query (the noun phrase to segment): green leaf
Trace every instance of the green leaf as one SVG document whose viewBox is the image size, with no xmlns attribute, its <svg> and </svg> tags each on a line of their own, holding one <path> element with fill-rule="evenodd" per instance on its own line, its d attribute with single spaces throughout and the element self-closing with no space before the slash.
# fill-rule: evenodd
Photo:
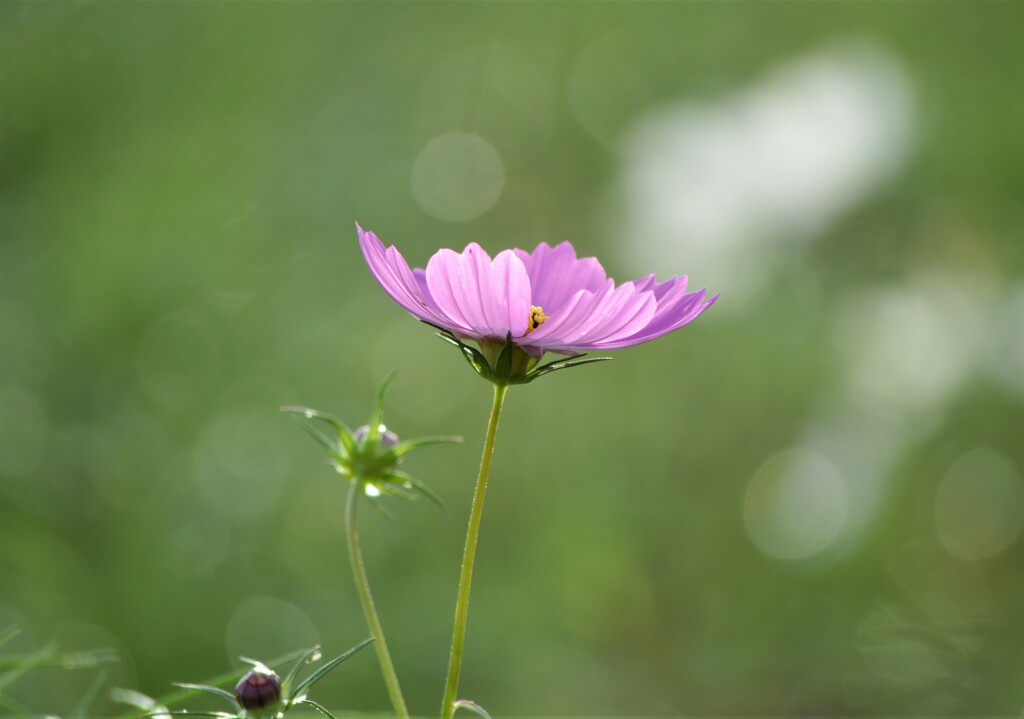
<svg viewBox="0 0 1024 719">
<path fill-rule="evenodd" d="M 395 477 L 409 484 L 414 489 L 438 506 L 445 515 L 447 515 L 447 507 L 442 499 L 422 481 L 402 471 L 393 470 L 390 474 Z"/>
<path fill-rule="evenodd" d="M 282 683 L 282 693 L 285 697 L 290 695 L 289 688 L 292 685 L 303 668 L 320 658 L 320 647 L 317 645 L 308 650 L 293 666 Z"/>
<path fill-rule="evenodd" d="M 201 684 L 181 683 L 173 683 L 173 685 L 184 689 L 188 689 L 216 696 L 226 700 L 234 709 L 238 706 L 234 695 L 221 688 Z"/>
<path fill-rule="evenodd" d="M 236 669 L 206 680 L 206 685 L 215 686 L 237 682 L 249 669 Z M 160 706 L 168 706 L 176 704 L 197 694 L 195 689 L 182 689 L 166 695 L 158 700 Z M 277 657 L 265 665 L 270 667 L 276 667 L 293 662 L 304 654 L 306 650 L 300 650 Z M 249 659 L 250 664 L 260 664 Z"/>
<path fill-rule="evenodd" d="M 464 708 L 475 713 L 484 719 L 491 719 L 490 715 L 481 707 L 474 702 L 467 700 L 458 700 L 454 705 L 454 709 Z"/>
<path fill-rule="evenodd" d="M 43 664 L 47 658 L 55 653 L 56 649 L 56 643 L 51 643 L 42 647 L 31 654 L 26 656 L 19 664 L 0 676 L 0 694 L 24 675 L 33 669 Z"/>
<path fill-rule="evenodd" d="M 113 687 L 110 694 L 114 702 L 132 706 L 147 712 L 157 710 L 169 711 L 165 707 L 161 707 L 155 699 L 138 691 L 126 689 L 118 687 Z"/>
<path fill-rule="evenodd" d="M 238 715 L 232 713 L 222 712 L 211 712 L 188 710 L 179 710 L 171 711 L 157 710 L 140 716 L 136 719 L 161 719 L 168 716 L 183 716 L 216 717 L 223 719 L 238 719 Z"/>
<path fill-rule="evenodd" d="M 0 634 L 0 646 L 2 646 L 10 641 L 22 631 L 20 626 L 11 626 Z"/>
<path fill-rule="evenodd" d="M 380 437 L 380 429 L 383 419 L 383 410 L 385 393 L 389 385 L 396 376 L 396 371 L 392 370 L 385 378 L 382 382 L 376 396 L 375 402 L 368 427 L 368 434 L 364 441 L 364 448 L 374 454 L 379 445 Z"/>
<path fill-rule="evenodd" d="M 68 719 L 86 719 L 89 710 L 99 696 L 102 689 L 109 675 L 109 671 L 105 668 L 98 673 L 91 686 L 72 710 L 68 716 Z"/>
<path fill-rule="evenodd" d="M 35 652 L 31 655 L 21 654 L 8 654 L 0 657 L 0 669 L 7 669 L 17 667 L 31 656 L 35 662 L 34 667 L 57 667 L 74 670 L 86 668 L 94 668 L 102 664 L 118 662 L 120 657 L 116 649 L 110 648 L 104 648 L 96 650 L 61 653 L 54 651 L 42 657 L 38 657 Z"/>
<path fill-rule="evenodd" d="M 295 690 L 294 695 L 301 697 L 318 681 L 337 666 L 374 641 L 373 637 L 370 637 L 343 654 L 324 665 L 299 685 Z"/>
<path fill-rule="evenodd" d="M 325 707 L 309 699 L 304 699 L 296 703 L 298 705 L 306 705 L 312 708 L 321 714 L 332 719 L 337 719 Z"/>
</svg>

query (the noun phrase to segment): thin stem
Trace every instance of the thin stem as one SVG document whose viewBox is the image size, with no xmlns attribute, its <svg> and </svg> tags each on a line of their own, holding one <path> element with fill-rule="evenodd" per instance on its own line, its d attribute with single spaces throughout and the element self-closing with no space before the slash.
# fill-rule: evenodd
<svg viewBox="0 0 1024 719">
<path fill-rule="evenodd" d="M 358 497 L 365 491 L 365 481 L 357 477 L 350 487 L 346 503 L 346 524 L 350 562 L 364 614 L 373 638 L 382 673 L 397 719 L 409 719 L 409 714 L 402 695 L 396 673 L 389 654 L 382 627 L 376 611 L 363 561 L 357 525 L 356 509 Z"/>
<path fill-rule="evenodd" d="M 486 433 L 480 469 L 473 499 L 462 564 L 456 609 L 451 651 L 445 692 L 441 713 L 442 719 L 452 719 L 454 714 L 461 666 L 467 621 L 472 578 L 476 548 L 497 428 L 504 399 L 508 386 L 495 385 L 493 402 Z"/>
</svg>

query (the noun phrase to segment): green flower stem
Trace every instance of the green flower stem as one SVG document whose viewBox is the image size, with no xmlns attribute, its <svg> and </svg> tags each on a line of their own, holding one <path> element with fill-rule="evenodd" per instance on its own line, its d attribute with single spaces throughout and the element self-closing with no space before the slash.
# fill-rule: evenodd
<svg viewBox="0 0 1024 719">
<path fill-rule="evenodd" d="M 461 667 L 468 613 L 470 593 L 476 548 L 497 428 L 505 395 L 508 389 L 507 385 L 495 384 L 493 402 L 486 433 L 480 469 L 473 499 L 469 524 L 466 539 L 458 593 L 450 659 L 445 692 L 441 713 L 442 719 L 452 719 L 456 708 L 456 697 Z"/>
<path fill-rule="evenodd" d="M 355 581 L 365 617 L 372 635 L 384 679 L 397 719 L 409 719 L 409 714 L 401 692 L 397 676 L 391 660 L 380 621 L 376 611 L 363 561 L 357 525 L 356 507 L 359 495 L 364 493 L 366 482 L 360 477 L 356 477 L 350 488 L 346 503 L 346 524 L 349 555 Z"/>
</svg>

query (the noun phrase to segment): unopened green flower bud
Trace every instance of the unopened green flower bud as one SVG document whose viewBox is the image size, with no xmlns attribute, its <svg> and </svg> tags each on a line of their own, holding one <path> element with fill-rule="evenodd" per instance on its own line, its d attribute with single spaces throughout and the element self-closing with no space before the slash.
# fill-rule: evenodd
<svg viewBox="0 0 1024 719">
<path fill-rule="evenodd" d="M 281 679 L 274 671 L 255 669 L 243 676 L 236 686 L 235 695 L 238 704 L 246 710 L 255 711 L 275 707 L 281 700 Z"/>
<path fill-rule="evenodd" d="M 380 425 L 380 447 L 381 451 L 387 451 L 399 443 L 399 437 L 395 433 L 388 430 L 384 425 Z M 361 446 L 369 433 L 369 425 L 364 425 L 353 431 L 353 439 Z"/>
</svg>

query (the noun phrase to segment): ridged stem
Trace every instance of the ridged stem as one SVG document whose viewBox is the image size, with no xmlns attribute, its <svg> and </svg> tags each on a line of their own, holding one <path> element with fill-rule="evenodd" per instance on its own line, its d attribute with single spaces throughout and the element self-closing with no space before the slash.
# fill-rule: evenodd
<svg viewBox="0 0 1024 719">
<path fill-rule="evenodd" d="M 356 509 L 359 496 L 364 493 L 365 483 L 360 477 L 352 482 L 346 501 L 346 522 L 349 556 L 357 589 L 365 617 L 371 633 L 383 676 L 397 719 L 409 719 L 409 715 L 389 653 L 380 621 L 376 611 L 364 565 L 357 525 L 357 516 Z"/>
<path fill-rule="evenodd" d="M 496 433 L 504 399 L 508 385 L 495 385 L 493 402 L 486 433 L 480 469 L 474 494 L 466 539 L 457 600 L 449 666 L 441 714 L 442 719 L 452 719 L 455 709 L 463 652 L 475 555 Z"/>
</svg>

